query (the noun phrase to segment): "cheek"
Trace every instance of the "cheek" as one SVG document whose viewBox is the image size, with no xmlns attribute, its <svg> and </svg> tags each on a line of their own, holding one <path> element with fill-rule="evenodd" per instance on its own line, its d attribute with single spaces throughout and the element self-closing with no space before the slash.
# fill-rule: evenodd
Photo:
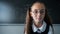
<svg viewBox="0 0 60 34">
<path fill-rule="evenodd" d="M 45 15 L 42 15 L 41 18 L 44 19 Z"/>
<path fill-rule="evenodd" d="M 32 18 L 35 20 L 37 17 L 37 15 L 33 14 L 32 13 Z"/>
</svg>

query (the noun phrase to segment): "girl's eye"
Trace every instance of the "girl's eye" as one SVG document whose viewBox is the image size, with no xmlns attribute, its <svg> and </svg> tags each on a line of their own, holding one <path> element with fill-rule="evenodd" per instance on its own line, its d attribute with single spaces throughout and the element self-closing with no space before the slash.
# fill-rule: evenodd
<svg viewBox="0 0 60 34">
<path fill-rule="evenodd" d="M 41 10 L 40 13 L 42 14 L 46 11 L 43 10 Z"/>
<path fill-rule="evenodd" d="M 34 13 L 38 13 L 36 10 Z"/>
<path fill-rule="evenodd" d="M 39 12 L 35 10 L 34 12 L 33 10 L 33 13 L 37 13 Z"/>
<path fill-rule="evenodd" d="M 39 13 L 42 14 L 46 11 L 44 10 L 38 10 L 40 11 L 36 10 L 32 12 L 35 14 Z"/>
</svg>

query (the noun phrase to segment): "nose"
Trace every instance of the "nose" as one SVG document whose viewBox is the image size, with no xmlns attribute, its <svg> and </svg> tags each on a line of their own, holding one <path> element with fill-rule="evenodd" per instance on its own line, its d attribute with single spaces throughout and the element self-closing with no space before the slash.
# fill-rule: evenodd
<svg viewBox="0 0 60 34">
<path fill-rule="evenodd" d="M 40 11 L 38 14 L 38 17 L 40 17 L 41 13 L 40 15 Z"/>
</svg>

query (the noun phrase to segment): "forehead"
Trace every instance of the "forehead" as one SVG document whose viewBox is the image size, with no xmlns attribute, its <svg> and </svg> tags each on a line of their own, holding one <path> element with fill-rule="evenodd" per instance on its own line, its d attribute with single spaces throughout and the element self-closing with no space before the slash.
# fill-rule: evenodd
<svg viewBox="0 0 60 34">
<path fill-rule="evenodd" d="M 34 3 L 31 8 L 31 10 L 38 9 L 45 9 L 45 7 L 43 3 Z"/>
</svg>

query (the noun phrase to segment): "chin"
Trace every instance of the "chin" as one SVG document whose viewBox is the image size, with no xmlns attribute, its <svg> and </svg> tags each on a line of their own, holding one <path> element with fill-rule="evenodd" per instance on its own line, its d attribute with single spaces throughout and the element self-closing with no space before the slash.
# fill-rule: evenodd
<svg viewBox="0 0 60 34">
<path fill-rule="evenodd" d="M 41 21 L 36 21 L 39 22 Z"/>
<path fill-rule="evenodd" d="M 41 20 L 36 21 L 39 22 L 43 20 Z"/>
</svg>

